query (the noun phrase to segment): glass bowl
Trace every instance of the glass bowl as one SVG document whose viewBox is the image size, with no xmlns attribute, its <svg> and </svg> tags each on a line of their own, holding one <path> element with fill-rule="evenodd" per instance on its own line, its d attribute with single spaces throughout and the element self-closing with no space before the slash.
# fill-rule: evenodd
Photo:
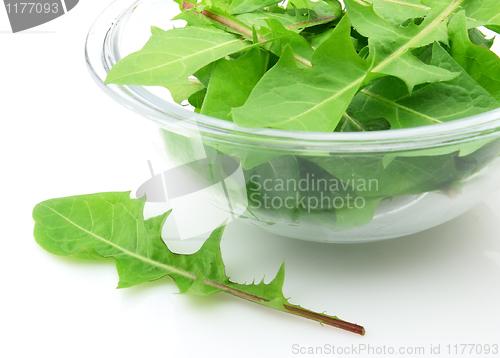
<svg viewBox="0 0 500 358">
<path fill-rule="evenodd" d="M 208 205 L 223 212 L 229 220 L 237 219 L 279 235 L 311 241 L 344 243 L 364 242 L 398 237 L 426 230 L 459 216 L 483 201 L 490 193 L 500 188 L 500 109 L 476 116 L 436 125 L 407 129 L 354 133 L 324 133 L 242 128 L 231 122 L 201 115 L 175 103 L 165 88 L 109 85 L 103 84 L 108 71 L 120 59 L 143 46 L 149 37 L 151 24 L 166 29 L 173 26 L 169 19 L 179 12 L 176 2 L 147 0 L 117 0 L 102 13 L 90 29 L 86 45 L 86 61 L 93 78 L 108 95 L 123 105 L 155 123 L 158 129 L 157 138 L 168 161 L 185 170 L 169 171 L 162 178 L 170 202 L 178 200 L 180 210 L 195 210 L 196 201 L 189 204 L 181 199 L 205 192 L 204 196 L 196 196 L 199 204 Z M 190 226 L 196 226 L 198 221 L 191 217 Z M 138 193 L 148 193 L 145 186 Z M 154 192 L 148 199 L 155 200 Z M 217 186 L 223 189 L 208 190 Z"/>
</svg>

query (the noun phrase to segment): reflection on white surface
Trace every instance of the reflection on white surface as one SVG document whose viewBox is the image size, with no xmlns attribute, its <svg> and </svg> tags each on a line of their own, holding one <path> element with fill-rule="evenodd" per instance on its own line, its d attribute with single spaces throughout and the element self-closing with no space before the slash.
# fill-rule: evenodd
<svg viewBox="0 0 500 358">
<path fill-rule="evenodd" d="M 483 254 L 488 258 L 492 260 L 499 266 L 500 266 L 500 252 L 490 252 L 488 251 Z"/>
</svg>

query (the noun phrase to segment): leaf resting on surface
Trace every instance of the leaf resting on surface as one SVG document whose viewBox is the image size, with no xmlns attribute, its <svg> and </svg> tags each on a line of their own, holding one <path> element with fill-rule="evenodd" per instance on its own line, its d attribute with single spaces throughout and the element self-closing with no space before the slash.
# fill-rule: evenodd
<svg viewBox="0 0 500 358">
<path fill-rule="evenodd" d="M 145 220 L 143 217 L 144 201 L 130 198 L 130 192 L 111 192 L 47 200 L 35 206 L 33 213 L 35 224 L 34 235 L 37 242 L 46 250 L 57 255 L 94 259 L 100 256 L 104 258 L 114 258 L 119 276 L 119 288 L 129 287 L 166 276 L 172 276 L 181 293 L 204 295 L 222 291 L 256 303 L 364 335 L 364 328 L 324 314 L 315 313 L 295 305 L 291 305 L 283 295 L 282 290 L 284 279 L 284 265 L 282 265 L 276 277 L 268 284 L 239 284 L 231 282 L 226 275 L 220 249 L 220 242 L 225 226 L 216 228 L 198 251 L 189 255 L 182 255 L 171 252 L 161 238 L 161 229 L 170 212 Z"/>
</svg>

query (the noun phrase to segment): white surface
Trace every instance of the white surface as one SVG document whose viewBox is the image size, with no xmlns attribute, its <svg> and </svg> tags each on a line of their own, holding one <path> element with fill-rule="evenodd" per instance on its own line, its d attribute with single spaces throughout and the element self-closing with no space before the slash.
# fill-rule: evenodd
<svg viewBox="0 0 500 358">
<path fill-rule="evenodd" d="M 287 266 L 284 293 L 295 303 L 307 308 L 332 314 L 365 325 L 367 336 L 361 337 L 272 310 L 220 293 L 209 297 L 176 296 L 174 283 L 166 279 L 129 289 L 116 290 L 117 276 L 113 263 L 91 263 L 60 258 L 46 253 L 33 241 L 31 211 L 35 204 L 48 198 L 104 191 L 134 190 L 150 176 L 147 159 L 154 160 L 154 150 L 148 141 L 148 124 L 114 102 L 98 89 L 88 74 L 83 60 L 83 45 L 88 28 L 109 0 L 98 2 L 86 0 L 66 15 L 52 22 L 19 34 L 11 34 L 5 12 L 0 7 L 0 78 L 2 133 L 1 138 L 3 203 L 1 211 L 2 243 L 0 312 L 2 331 L 0 338 L 0 357 L 13 357 L 288 357 L 321 355 L 293 354 L 293 344 L 303 348 L 330 345 L 349 347 L 362 344 L 377 349 L 423 347 L 428 357 L 431 347 L 441 346 L 441 356 L 479 356 L 475 354 L 447 355 L 447 344 L 500 344 L 500 193 L 493 194 L 488 201 L 462 217 L 435 229 L 410 237 L 365 245 L 341 246 L 302 242 L 269 235 L 236 222 L 228 226 L 222 246 L 228 274 L 237 282 L 273 277 L 285 257 Z M 202 242 L 172 242 L 171 247 L 182 252 L 194 251 Z M 357 357 L 377 355 L 350 354 Z"/>
</svg>

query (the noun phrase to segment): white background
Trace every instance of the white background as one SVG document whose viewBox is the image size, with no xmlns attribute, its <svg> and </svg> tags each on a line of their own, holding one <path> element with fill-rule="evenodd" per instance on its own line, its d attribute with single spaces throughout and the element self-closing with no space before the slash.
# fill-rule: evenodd
<svg viewBox="0 0 500 358">
<path fill-rule="evenodd" d="M 314 355 L 294 354 L 293 344 L 303 348 L 330 345 L 349 347 L 363 344 L 375 348 L 424 347 L 428 357 L 431 346 L 440 348 L 442 356 L 447 356 L 447 344 L 500 344 L 500 193 L 493 194 L 487 201 L 462 217 L 429 231 L 408 237 L 376 243 L 340 246 L 297 241 L 267 234 L 238 222 L 229 224 L 221 247 L 228 274 L 234 281 L 245 282 L 274 277 L 284 257 L 286 261 L 285 296 L 291 297 L 291 302 L 313 310 L 322 311 L 365 326 L 368 334 L 362 337 L 269 309 L 220 293 L 207 297 L 178 296 L 176 286 L 168 278 L 129 289 L 116 290 L 117 276 L 113 262 L 101 263 L 78 261 L 53 256 L 39 247 L 33 239 L 31 211 L 36 203 L 50 198 L 105 191 L 133 190 L 150 177 L 147 160 L 155 158 L 146 121 L 111 100 L 94 84 L 85 67 L 83 48 L 86 34 L 92 22 L 110 1 L 82 0 L 70 13 L 49 23 L 18 34 L 11 34 L 5 10 L 0 7 L 0 56 L 1 180 L 3 196 L 1 212 L 1 233 L 0 357 L 35 357 L 49 355 L 53 357 L 290 357 Z M 172 249 L 192 253 L 202 241 L 171 243 Z M 367 354 L 351 354 L 360 358 Z"/>
</svg>

